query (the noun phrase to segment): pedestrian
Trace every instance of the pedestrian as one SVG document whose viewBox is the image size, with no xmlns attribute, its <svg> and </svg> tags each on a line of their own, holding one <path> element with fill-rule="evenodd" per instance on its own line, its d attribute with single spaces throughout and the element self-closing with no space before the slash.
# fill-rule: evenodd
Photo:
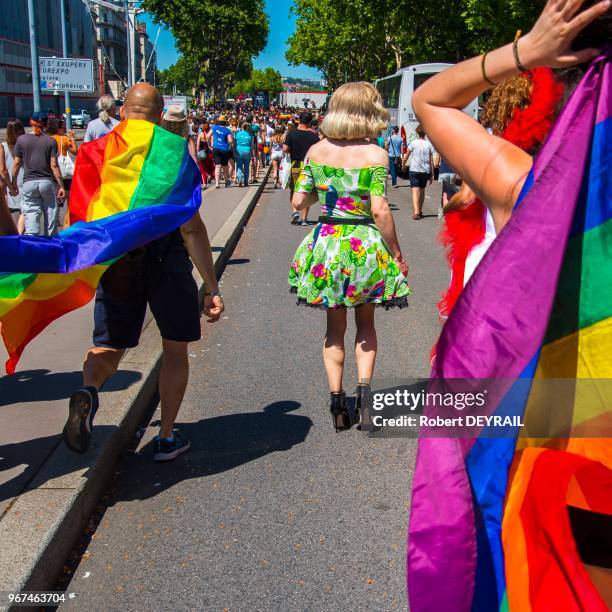
<svg viewBox="0 0 612 612">
<path fill-rule="evenodd" d="M 198 162 L 196 151 L 196 144 L 189 134 L 189 125 L 187 121 L 187 116 L 182 105 L 170 105 L 164 113 L 160 122 L 160 126 L 187 140 L 187 143 L 190 155 L 197 165 Z"/>
<path fill-rule="evenodd" d="M 64 185 L 57 159 L 58 151 L 57 144 L 54 139 L 43 133 L 43 115 L 35 111 L 30 118 L 31 133 L 19 136 L 14 148 L 11 194 L 16 196 L 19 192 L 18 183 L 19 171 L 23 165 L 22 208 L 25 226 L 24 235 L 53 236 L 58 233 L 58 202 L 63 202 L 65 198 Z"/>
<path fill-rule="evenodd" d="M 232 145 L 230 149 L 230 154 L 228 164 L 228 168 L 231 180 L 233 184 L 237 185 L 238 182 L 237 177 L 237 159 L 235 137 L 236 132 L 239 130 L 238 123 L 238 119 L 234 116 L 230 119 L 229 126 L 230 131 L 231 129 L 232 139 Z"/>
<path fill-rule="evenodd" d="M 514 42 L 460 63 L 432 77 L 415 91 L 411 105 L 437 150 L 490 211 L 498 238 L 465 291 L 462 314 L 454 312 L 445 330 L 467 329 L 476 342 L 472 355 L 447 340 L 434 377 L 457 371 L 464 376 L 512 371 L 547 379 L 607 376 L 610 371 L 609 329 L 610 305 L 603 307 L 600 297 L 611 293 L 595 289 L 610 269 L 609 203 L 610 81 L 612 10 L 608 1 L 563 2 L 548 0 L 533 28 L 523 37 L 519 31 Z M 446 537 L 457 534 L 458 523 L 431 511 L 435 507 L 428 502 L 413 504 L 411 515 L 409 586 L 412 609 L 428 599 L 431 585 L 455 580 L 457 566 L 491 586 L 509 609 L 537 609 L 552 594 L 568 608 L 580 609 L 582 602 L 594 602 L 602 610 L 611 609 L 609 503 L 603 514 L 593 501 L 610 497 L 606 492 L 612 479 L 610 438 L 580 438 L 585 423 L 571 397 L 565 412 L 564 435 L 515 447 L 515 440 L 466 440 L 464 448 L 479 448 L 480 461 L 459 450 L 447 484 L 437 475 L 430 481 L 423 463 L 417 466 L 418 490 L 432 500 L 469 498 L 469 516 L 462 515 L 462 544 L 457 550 L 445 551 Z M 540 138 L 527 118 L 543 124 L 551 120 L 541 112 L 525 116 L 504 139 L 492 134 L 467 115 L 456 110 L 505 79 L 541 68 L 578 68 L 594 60 L 576 97 L 569 86 L 551 115 L 563 108 L 562 122 L 554 127 L 542 155 L 534 159 L 531 147 Z M 461 601 L 461 607 L 472 606 L 476 592 L 471 581 L 444 592 L 430 608 L 439 609 L 443 602 Z M 545 393 L 526 411 L 537 420 L 538 409 L 559 399 Z M 569 495 L 573 485 L 589 469 L 588 494 Z M 534 300 L 527 315 L 516 306 L 520 298 Z M 589 153 L 599 154 L 583 178 L 582 173 Z M 451 447 L 433 444 L 427 451 L 436 462 L 435 453 Z M 587 122 L 601 139 L 595 143 L 583 128 Z M 600 418 L 609 418 L 610 402 L 602 404 Z M 460 473 L 466 488 L 458 487 L 455 475 Z M 485 595 L 479 599 L 481 609 L 489 607 Z M 490 308 L 473 309 L 479 299 Z M 491 562 L 491 558 L 506 559 L 500 566 Z M 578 153 L 572 158 L 571 147 L 575 142 Z M 496 303 L 490 298 L 496 291 L 500 297 Z M 559 205 L 564 212 L 549 211 Z M 539 562 L 532 565 L 534 550 Z M 579 573 L 566 570 L 575 566 Z"/>
<path fill-rule="evenodd" d="M 75 134 L 72 130 L 66 134 L 66 127 L 63 119 L 50 118 L 47 123 L 47 134 L 56 141 L 58 149 L 58 162 L 61 171 L 67 198 L 68 198 L 74 169 L 74 162 L 70 155 L 76 156 L 78 149 L 75 139 Z"/>
<path fill-rule="evenodd" d="M 399 126 L 393 126 L 392 131 L 385 143 L 385 147 L 388 153 L 389 159 L 389 167 L 393 188 L 397 188 L 398 169 L 401 169 L 401 157 L 403 145 L 403 140 L 399 133 Z"/>
<path fill-rule="evenodd" d="M 457 175 L 443 157 L 440 157 L 438 180 L 442 187 L 441 194 L 441 198 L 438 211 L 438 218 L 442 219 L 445 207 L 448 205 L 450 198 L 458 192 L 460 186 L 457 181 Z"/>
<path fill-rule="evenodd" d="M 422 212 L 424 203 L 426 185 L 433 183 L 433 160 L 434 150 L 432 145 L 425 137 L 425 132 L 419 124 L 415 130 L 417 137 L 415 140 L 408 144 L 409 164 L 409 177 L 412 194 L 413 214 L 413 220 L 419 220 L 423 218 Z"/>
<path fill-rule="evenodd" d="M 22 213 L 22 195 L 24 171 L 22 167 L 19 171 L 17 178 L 17 195 L 12 195 L 10 187 L 12 183 L 12 173 L 14 161 L 14 148 L 17 140 L 21 135 L 25 134 L 25 129 L 21 121 L 17 119 L 7 121 L 5 140 L 0 149 L 0 177 L 4 184 L 3 190 L 6 190 L 7 205 L 20 234 L 23 234 L 25 227 L 25 219 Z"/>
<path fill-rule="evenodd" d="M 233 141 L 231 130 L 227 126 L 227 120 L 225 115 L 220 114 L 215 123 L 210 129 L 209 143 L 213 151 L 213 156 L 215 167 L 214 173 L 215 177 L 215 188 L 219 189 L 219 184 L 221 169 L 223 169 L 226 188 L 230 186 L 231 182 L 229 170 L 229 162 Z"/>
<path fill-rule="evenodd" d="M 17 227 L 8 207 L 3 182 L 3 180 L 0 180 L 0 236 L 18 234 Z"/>
<path fill-rule="evenodd" d="M 242 178 L 239 184 L 242 187 L 247 187 L 249 183 L 249 172 L 253 147 L 253 137 L 249 129 L 249 123 L 244 121 L 241 128 L 235 135 L 236 150 L 237 160 L 236 158 L 237 168 L 237 173 L 241 173 Z"/>
<path fill-rule="evenodd" d="M 198 131 L 196 139 L 196 154 L 201 175 L 203 188 L 205 189 L 210 177 L 211 177 L 214 172 L 214 163 L 212 157 L 212 152 L 209 143 L 209 138 L 210 126 L 205 120 L 198 128 Z"/>
<path fill-rule="evenodd" d="M 272 170 L 274 181 L 274 188 L 280 188 L 279 175 L 281 162 L 284 156 L 283 148 L 284 134 L 284 128 L 278 126 L 271 137 L 270 142 L 271 156 Z"/>
<path fill-rule="evenodd" d="M 84 142 L 89 142 L 97 139 L 111 131 L 119 122 L 116 117 L 116 104 L 114 99 L 111 95 L 105 94 L 98 99 L 96 106 L 99 112 L 97 119 L 89 122 L 84 138 Z"/>
<path fill-rule="evenodd" d="M 300 175 L 306 155 L 311 146 L 315 145 L 319 140 L 318 135 L 311 130 L 310 127 L 313 117 L 309 111 L 302 111 L 299 116 L 299 122 L 297 128 L 292 130 L 287 133 L 283 147 L 283 151 L 291 156 L 290 197 L 292 201 L 295 184 L 297 179 Z M 301 215 L 294 210 L 291 217 L 291 223 L 306 226 L 308 225 L 307 216 L 308 212 L 306 207 L 303 207 Z"/>
<path fill-rule="evenodd" d="M 345 83 L 332 96 L 322 128 L 326 138 L 311 146 L 301 172 L 296 182 L 292 201 L 294 209 L 299 211 L 320 201 L 322 214 L 317 225 L 302 242 L 295 253 L 289 272 L 289 284 L 301 303 L 326 310 L 327 322 L 323 354 L 330 392 L 330 409 L 336 431 L 348 429 L 361 418 L 365 422 L 364 395 L 368 393 L 377 351 L 377 339 L 374 321 L 375 306 L 405 308 L 409 291 L 406 279 L 408 266 L 403 257 L 386 195 L 388 154 L 376 144 L 370 142 L 386 125 L 389 115 L 377 90 L 369 82 Z M 350 414 L 343 388 L 347 308 L 354 308 L 356 325 L 355 352 L 359 385 L 357 389 L 357 413 Z"/>
<path fill-rule="evenodd" d="M 251 183 L 258 183 L 259 163 L 258 138 L 260 127 L 252 114 L 246 115 L 245 121 L 249 123 L 249 130 L 253 138 L 253 146 L 251 158 Z"/>
<path fill-rule="evenodd" d="M 95 295 L 93 346 L 86 355 L 83 372 L 83 386 L 72 394 L 69 403 L 69 416 L 63 431 L 65 443 L 75 452 L 85 452 L 90 446 L 93 420 L 99 405 L 98 393 L 103 384 L 115 373 L 126 350 L 138 345 L 147 307 L 150 307 L 162 337 L 163 356 L 159 380 L 161 411 L 160 431 L 154 442 L 154 461 L 170 461 L 189 449 L 190 441 L 172 430 L 184 395 L 189 376 L 188 343 L 200 340 L 200 313 L 197 287 L 193 277 L 191 259 L 205 282 L 204 313 L 216 321 L 224 310 L 215 275 L 208 234 L 198 212 L 179 229 L 121 258 L 104 273 Z M 157 89 L 145 83 L 139 83 L 128 90 L 124 107 L 125 119 L 159 123 L 164 107 L 163 98 Z M 76 176 L 80 172 L 77 159 Z"/>
</svg>

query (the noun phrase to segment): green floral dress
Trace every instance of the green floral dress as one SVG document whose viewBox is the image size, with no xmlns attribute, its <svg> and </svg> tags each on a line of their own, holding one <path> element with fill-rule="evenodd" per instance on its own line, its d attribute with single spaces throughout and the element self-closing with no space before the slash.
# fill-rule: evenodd
<svg viewBox="0 0 612 612">
<path fill-rule="evenodd" d="M 302 242 L 295 253 L 288 277 L 292 292 L 297 294 L 298 302 L 321 308 L 352 307 L 367 303 L 373 303 L 387 308 L 408 306 L 407 297 L 411 292 L 404 277 L 395 263 L 373 220 L 371 210 L 371 195 L 386 197 L 386 182 L 387 170 L 383 165 L 357 169 L 337 168 L 307 161 L 296 183 L 295 192 L 311 192 L 316 188 L 322 209 L 322 215 L 346 219 L 372 219 L 372 223 L 365 225 L 319 223 Z"/>
</svg>

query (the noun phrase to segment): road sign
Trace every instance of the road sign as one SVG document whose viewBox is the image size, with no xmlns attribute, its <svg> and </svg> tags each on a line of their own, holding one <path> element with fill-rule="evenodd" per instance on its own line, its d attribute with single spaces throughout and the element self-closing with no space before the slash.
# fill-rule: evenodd
<svg viewBox="0 0 612 612">
<path fill-rule="evenodd" d="M 188 106 L 192 100 L 192 96 L 176 96 L 164 95 L 164 111 L 167 111 L 170 106 L 175 105 L 181 106 L 186 113 Z"/>
<path fill-rule="evenodd" d="M 87 59 L 42 57 L 39 58 L 40 74 L 40 85 L 42 90 L 51 91 L 94 92 L 93 60 Z"/>
</svg>

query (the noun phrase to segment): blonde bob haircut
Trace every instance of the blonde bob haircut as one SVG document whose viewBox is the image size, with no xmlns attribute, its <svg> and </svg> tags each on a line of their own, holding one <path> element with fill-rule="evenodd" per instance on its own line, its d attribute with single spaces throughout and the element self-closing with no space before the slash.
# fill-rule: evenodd
<svg viewBox="0 0 612 612">
<path fill-rule="evenodd" d="M 326 137 L 331 139 L 348 140 L 367 138 L 376 138 L 387 126 L 389 118 L 389 111 L 384 108 L 382 97 L 373 85 L 366 81 L 347 83 L 339 87 L 332 96 L 329 105 L 328 113 L 321 124 L 321 130 Z"/>
</svg>

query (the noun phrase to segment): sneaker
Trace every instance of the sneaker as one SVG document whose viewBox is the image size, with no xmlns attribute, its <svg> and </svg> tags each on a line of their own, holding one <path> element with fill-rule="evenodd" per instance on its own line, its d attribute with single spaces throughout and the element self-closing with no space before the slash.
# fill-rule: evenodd
<svg viewBox="0 0 612 612">
<path fill-rule="evenodd" d="M 309 222 L 307 220 L 303 220 L 298 224 L 303 227 L 309 226 Z"/>
<path fill-rule="evenodd" d="M 299 213 L 295 212 L 291 214 L 291 219 L 290 223 L 294 225 L 298 224 L 300 219 L 300 217 Z"/>
<path fill-rule="evenodd" d="M 226 188 L 230 187 L 232 183 L 230 179 L 226 179 L 228 180 L 225 180 L 225 186 Z"/>
<path fill-rule="evenodd" d="M 395 189 L 399 188 L 399 185 L 395 184 L 396 185 L 393 185 L 394 190 Z"/>
<path fill-rule="evenodd" d="M 164 462 L 173 460 L 190 449 L 190 442 L 174 431 L 173 439 L 171 440 L 161 438 L 157 435 L 154 440 L 154 453 L 153 460 L 157 462 Z"/>
<path fill-rule="evenodd" d="M 69 403 L 69 415 L 63 430 L 63 440 L 68 447 L 75 452 L 82 453 L 87 451 L 91 442 L 93 420 L 99 406 L 98 391 L 93 387 L 88 386 L 77 390 L 71 395 Z"/>
</svg>

